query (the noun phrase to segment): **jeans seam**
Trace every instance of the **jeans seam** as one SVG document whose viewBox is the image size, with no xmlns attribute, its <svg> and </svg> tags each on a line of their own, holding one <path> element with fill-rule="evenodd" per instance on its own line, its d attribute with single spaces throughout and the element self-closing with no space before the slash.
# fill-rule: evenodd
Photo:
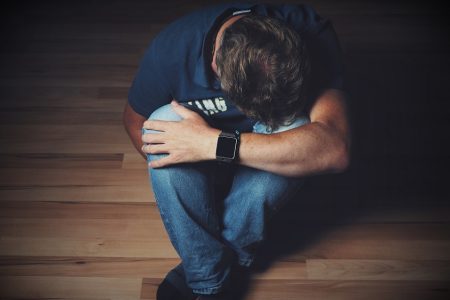
<svg viewBox="0 0 450 300">
<path fill-rule="evenodd" d="M 178 241 L 179 239 L 177 235 L 175 230 L 172 229 L 172 223 L 170 222 L 169 221 L 164 211 L 161 207 L 159 199 L 160 198 L 156 191 L 154 189 L 153 191 L 155 198 L 155 200 L 160 212 L 160 214 L 163 220 L 163 222 L 166 226 L 168 233 L 169 231 L 169 236 L 173 236 L 174 240 L 170 239 L 174 246 L 177 251 L 177 252 L 179 256 L 178 249 Z M 150 173 L 150 177 L 152 177 L 151 175 Z"/>
</svg>

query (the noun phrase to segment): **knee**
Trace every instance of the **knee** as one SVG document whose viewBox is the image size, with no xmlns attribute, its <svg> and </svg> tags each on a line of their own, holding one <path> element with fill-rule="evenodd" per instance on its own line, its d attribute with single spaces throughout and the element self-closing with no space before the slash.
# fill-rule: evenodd
<svg viewBox="0 0 450 300">
<path fill-rule="evenodd" d="M 169 104 L 162 106 L 153 112 L 148 119 L 149 120 L 173 121 L 179 121 L 182 119 L 172 108 L 170 104 Z M 151 130 L 143 129 L 143 133 L 147 133 L 152 132 Z"/>
<path fill-rule="evenodd" d="M 172 108 L 173 107 L 169 104 L 165 104 L 167 105 L 162 106 L 156 110 L 150 115 L 149 120 L 153 120 L 172 121 L 178 121 L 182 119 Z"/>
<path fill-rule="evenodd" d="M 301 116 L 296 119 L 291 124 L 287 125 L 283 125 L 279 127 L 275 130 L 272 130 L 267 126 L 260 122 L 257 122 L 254 126 L 252 131 L 256 133 L 269 134 L 286 131 L 295 128 L 302 126 L 306 124 L 310 123 L 310 121 L 309 117 L 305 116 Z"/>
<path fill-rule="evenodd" d="M 172 108 L 170 104 L 169 104 L 162 106 L 153 112 L 148 119 L 149 120 L 171 121 L 178 121 L 182 119 Z M 147 154 L 147 160 L 153 160 L 164 157 L 167 154 L 159 154 L 157 155 Z M 160 133 L 157 131 L 151 130 L 143 128 L 142 129 L 142 134 L 155 133 Z"/>
<path fill-rule="evenodd" d="M 250 202 L 254 202 L 253 205 L 261 205 L 260 201 L 261 202 L 270 202 L 268 204 L 276 200 L 276 198 L 286 190 L 288 189 L 288 183 L 284 180 L 278 176 L 266 172 L 262 172 L 259 176 L 253 180 L 250 180 L 246 186 L 245 189 L 246 194 L 252 195 Z"/>
<path fill-rule="evenodd" d="M 260 171 L 258 175 L 247 179 L 245 183 L 241 188 L 242 197 L 248 199 L 246 204 L 250 206 L 255 210 L 259 207 L 267 207 L 276 210 L 278 206 L 287 199 L 288 195 L 290 195 L 301 187 L 303 183 L 303 179 L 292 178 L 288 178 L 268 172 Z"/>
</svg>

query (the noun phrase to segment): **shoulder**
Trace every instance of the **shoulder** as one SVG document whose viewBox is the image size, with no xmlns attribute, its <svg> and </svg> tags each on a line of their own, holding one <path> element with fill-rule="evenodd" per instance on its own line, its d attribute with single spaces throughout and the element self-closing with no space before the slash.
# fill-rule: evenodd
<svg viewBox="0 0 450 300">
<path fill-rule="evenodd" d="M 296 4 L 298 5 L 290 4 L 281 5 L 271 4 L 265 4 L 256 6 L 257 11 L 267 15 L 273 17 L 283 20 L 301 34 L 307 37 L 316 35 L 326 27 L 327 27 L 329 20 L 318 13 L 312 6 L 305 4 Z"/>
<path fill-rule="evenodd" d="M 193 11 L 169 23 L 162 31 L 158 33 L 154 40 L 155 43 L 164 43 L 162 42 L 176 43 L 191 42 L 192 39 L 204 37 L 211 27 L 216 19 L 226 10 L 232 7 L 232 4 L 221 4 L 219 5 L 207 6 L 203 8 Z"/>
</svg>

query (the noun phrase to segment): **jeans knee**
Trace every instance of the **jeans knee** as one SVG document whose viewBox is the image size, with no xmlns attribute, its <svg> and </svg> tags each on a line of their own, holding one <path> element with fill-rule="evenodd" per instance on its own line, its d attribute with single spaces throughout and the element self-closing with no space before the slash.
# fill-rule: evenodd
<svg viewBox="0 0 450 300">
<path fill-rule="evenodd" d="M 170 104 L 167 104 L 162 106 L 157 109 L 150 115 L 149 120 L 153 120 L 172 121 L 178 121 L 182 119 L 179 115 L 175 112 Z"/>
<path fill-rule="evenodd" d="M 170 104 L 169 104 L 162 106 L 157 109 L 152 113 L 148 119 L 149 120 L 171 121 L 179 121 L 182 119 L 172 108 Z M 147 154 L 147 160 L 153 160 L 161 158 L 167 155 L 168 154 L 159 154 L 155 155 Z M 158 131 L 142 128 L 141 134 L 155 133 L 159 133 Z"/>
<path fill-rule="evenodd" d="M 310 121 L 309 117 L 305 116 L 301 116 L 296 119 L 291 124 L 287 125 L 283 125 L 279 127 L 275 130 L 272 130 L 267 126 L 260 122 L 257 122 L 253 127 L 253 133 L 269 134 L 286 131 L 287 130 L 299 127 L 304 125 L 310 123 Z"/>
<path fill-rule="evenodd" d="M 166 104 L 166 105 L 160 107 L 153 112 L 148 119 L 149 120 L 171 121 L 179 121 L 182 119 L 172 108 L 170 104 Z M 147 133 L 156 132 L 151 130 L 143 129 L 143 133 Z"/>
<path fill-rule="evenodd" d="M 235 193 L 233 196 L 239 199 L 246 199 L 246 204 L 249 208 L 250 211 L 258 211 L 258 207 L 260 209 L 265 207 L 275 211 L 287 201 L 292 194 L 300 189 L 303 184 L 303 179 L 299 178 L 290 178 L 268 172 L 246 168 L 241 170 L 239 183 L 235 185 Z"/>
</svg>

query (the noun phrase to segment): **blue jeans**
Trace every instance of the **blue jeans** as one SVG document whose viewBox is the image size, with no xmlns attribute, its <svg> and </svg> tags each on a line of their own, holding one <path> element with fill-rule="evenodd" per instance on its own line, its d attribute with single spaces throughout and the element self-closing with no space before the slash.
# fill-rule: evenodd
<svg viewBox="0 0 450 300">
<path fill-rule="evenodd" d="M 188 285 L 198 294 L 214 294 L 219 292 L 226 286 L 232 265 L 237 261 L 240 265 L 248 266 L 252 263 L 255 247 L 264 239 L 264 230 L 267 219 L 275 212 L 301 187 L 303 180 L 299 178 L 291 178 L 244 166 L 238 165 L 232 170 L 213 161 L 188 164 L 180 164 L 158 169 L 149 169 L 152 186 L 161 216 L 173 246 L 181 258 Z M 149 119 L 173 121 L 182 119 L 171 109 L 170 105 L 165 105 L 154 112 Z M 279 128 L 276 132 L 282 131 L 301 126 L 310 121 L 305 117 L 299 119 L 291 125 Z M 215 189 L 228 179 L 229 185 L 226 193 L 219 198 Z M 257 123 L 252 130 L 257 133 L 270 134 L 262 123 Z M 166 154 L 148 155 L 148 160 L 156 160 Z M 142 129 L 145 133 L 153 131 Z"/>
</svg>

